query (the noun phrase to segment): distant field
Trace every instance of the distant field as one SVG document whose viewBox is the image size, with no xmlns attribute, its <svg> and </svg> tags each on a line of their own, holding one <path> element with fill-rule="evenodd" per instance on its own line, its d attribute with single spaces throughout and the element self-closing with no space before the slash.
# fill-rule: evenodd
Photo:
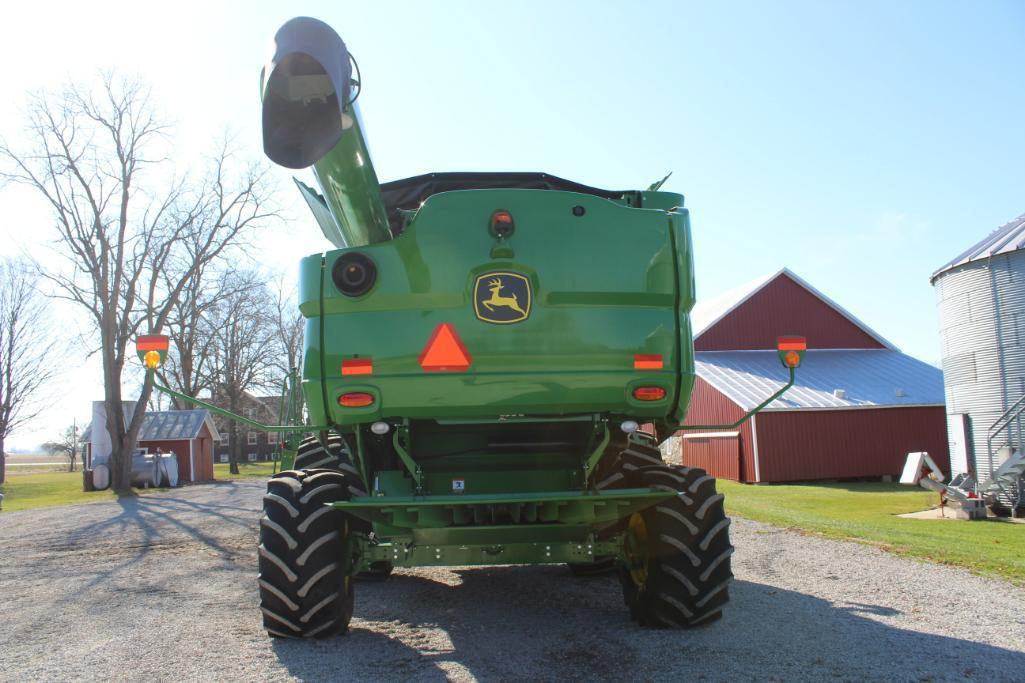
<svg viewBox="0 0 1025 683">
<path fill-rule="evenodd" d="M 33 454 L 7 454 L 6 461 L 6 472 L 8 476 L 16 476 L 24 474 L 68 470 L 68 460 L 60 456 L 54 456 L 43 453 L 35 453 Z M 76 467 L 80 466 L 80 462 L 76 462 Z"/>
<path fill-rule="evenodd" d="M 728 513 L 779 526 L 812 532 L 834 538 L 849 539 L 878 546 L 894 553 L 967 568 L 980 574 L 1000 577 L 1025 586 L 1025 525 L 999 521 L 959 521 L 903 518 L 896 515 L 928 509 L 938 503 L 937 495 L 915 487 L 880 483 L 812 484 L 755 486 L 720 480 L 720 491 L 726 494 L 725 501 Z"/>
</svg>

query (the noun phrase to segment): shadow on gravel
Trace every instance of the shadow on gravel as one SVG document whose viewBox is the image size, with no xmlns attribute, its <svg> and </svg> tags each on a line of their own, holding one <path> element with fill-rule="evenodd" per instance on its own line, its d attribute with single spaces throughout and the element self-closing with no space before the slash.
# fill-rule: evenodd
<svg viewBox="0 0 1025 683">
<path fill-rule="evenodd" d="M 849 603 L 837 605 L 816 597 L 752 582 L 736 581 L 731 587 L 732 601 L 722 621 L 691 631 L 642 629 L 629 621 L 615 576 L 572 579 L 564 567 L 490 567 L 454 570 L 459 586 L 399 571 L 387 582 L 357 583 L 356 618 L 348 636 L 318 641 L 274 640 L 272 650 L 291 675 L 309 681 L 331 679 L 437 680 L 473 676 L 481 680 L 557 680 L 700 678 L 720 680 L 737 678 L 807 680 L 826 676 L 849 680 L 970 678 L 1000 680 L 1025 667 L 1024 653 L 961 639 L 918 632 L 879 621 L 907 617 L 884 605 Z"/>
<path fill-rule="evenodd" d="M 161 495 L 157 496 L 122 496 L 116 500 L 121 512 L 98 523 L 79 527 L 67 534 L 66 541 L 72 548 L 92 544 L 98 539 L 109 539 L 119 555 L 126 555 L 125 560 L 113 564 L 103 571 L 97 571 L 85 588 L 90 588 L 109 580 L 114 576 L 129 570 L 154 549 L 179 544 L 184 540 L 198 542 L 225 559 L 233 558 L 237 551 L 225 547 L 220 539 L 204 530 L 212 524 L 228 524 L 245 528 L 254 527 L 255 512 L 248 507 L 193 501 L 181 495 Z M 235 484 L 228 482 L 218 486 L 234 488 Z M 239 514 L 232 515 L 224 511 L 233 511 Z"/>
</svg>

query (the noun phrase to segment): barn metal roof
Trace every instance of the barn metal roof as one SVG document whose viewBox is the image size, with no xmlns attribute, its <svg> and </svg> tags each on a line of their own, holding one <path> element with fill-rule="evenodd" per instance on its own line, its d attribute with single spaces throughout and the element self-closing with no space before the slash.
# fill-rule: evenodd
<svg viewBox="0 0 1025 683">
<path fill-rule="evenodd" d="M 782 269 L 727 291 L 714 298 L 698 301 L 690 313 L 693 335 L 696 339 L 777 278 L 784 275 L 814 295 L 888 349 L 899 350 L 896 346 L 887 340 L 841 306 L 787 268 Z"/>
<path fill-rule="evenodd" d="M 219 433 L 211 418 L 210 413 L 206 410 L 174 410 L 170 411 L 149 412 L 144 416 L 138 440 L 145 441 L 179 440 L 196 438 L 200 434 L 203 424 L 206 422 L 214 440 L 220 439 Z M 91 423 L 82 434 L 79 442 L 91 442 Z"/>
<path fill-rule="evenodd" d="M 982 260 L 1000 254 L 1013 252 L 1025 248 L 1025 214 L 1023 214 L 996 229 L 979 242 L 933 273 L 929 281 L 934 281 L 941 274 L 956 267 L 978 260 Z"/>
<path fill-rule="evenodd" d="M 823 350 L 808 350 L 797 373 L 795 385 L 788 392 L 768 406 L 765 410 L 840 409 L 909 406 L 942 406 L 945 402 L 942 370 L 894 350 Z M 785 384 L 788 374 L 775 351 L 712 351 L 696 353 L 696 371 L 699 376 L 743 409 L 750 410 Z"/>
</svg>

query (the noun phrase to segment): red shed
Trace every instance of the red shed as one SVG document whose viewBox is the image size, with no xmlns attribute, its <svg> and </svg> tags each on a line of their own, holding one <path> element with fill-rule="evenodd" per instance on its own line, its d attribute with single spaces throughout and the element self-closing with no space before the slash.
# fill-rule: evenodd
<svg viewBox="0 0 1025 683">
<path fill-rule="evenodd" d="M 165 453 L 173 452 L 178 462 L 180 482 L 210 481 L 214 479 L 213 464 L 213 442 L 220 437 L 208 410 L 148 411 L 143 419 L 137 444 L 137 448 L 147 452 L 156 452 L 158 448 Z M 83 434 L 80 440 L 86 444 L 85 454 L 86 466 L 91 468 L 92 424 Z"/>
<path fill-rule="evenodd" d="M 896 347 L 787 268 L 696 306 L 692 315 L 696 356 L 696 382 L 685 424 L 727 424 L 735 421 L 786 383 L 787 375 L 775 352 L 776 336 L 796 333 L 807 337 L 809 348 L 792 389 L 735 431 L 705 432 L 678 432 L 665 446 L 671 457 L 680 458 L 685 464 L 705 468 L 713 476 L 748 482 L 768 482 L 898 476 L 908 451 L 928 451 L 945 472 L 949 468 L 942 371 L 900 352 Z"/>
</svg>

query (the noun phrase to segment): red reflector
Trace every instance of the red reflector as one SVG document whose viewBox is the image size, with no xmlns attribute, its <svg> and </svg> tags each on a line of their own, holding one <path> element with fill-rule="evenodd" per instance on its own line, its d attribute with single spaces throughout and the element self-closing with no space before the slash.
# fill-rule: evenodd
<svg viewBox="0 0 1025 683">
<path fill-rule="evenodd" d="M 663 369 L 663 356 L 660 354 L 636 354 L 634 357 L 634 369 L 653 370 Z"/>
<path fill-rule="evenodd" d="M 136 338 L 136 347 L 137 351 L 149 351 L 153 350 L 160 351 L 167 351 L 169 347 L 169 337 L 166 335 L 143 335 Z"/>
<path fill-rule="evenodd" d="M 364 392 L 354 392 L 341 395 L 338 399 L 338 404 L 343 407 L 366 407 L 374 404 L 374 396 Z"/>
<path fill-rule="evenodd" d="M 808 348 L 805 337 L 788 336 L 777 338 L 777 347 L 779 351 L 804 351 Z"/>
<path fill-rule="evenodd" d="M 373 373 L 373 368 L 372 359 L 369 358 L 365 359 L 343 359 L 341 365 L 341 373 L 343 376 L 352 375 L 368 375 Z"/>
<path fill-rule="evenodd" d="M 466 371 L 472 362 L 472 358 L 455 331 L 454 327 L 448 323 L 441 323 L 436 327 L 418 359 L 419 363 L 424 370 L 430 372 L 459 372 Z"/>
<path fill-rule="evenodd" d="M 633 390 L 633 397 L 638 400 L 643 401 L 656 401 L 664 399 L 666 395 L 666 390 L 661 387 L 639 387 Z"/>
</svg>

